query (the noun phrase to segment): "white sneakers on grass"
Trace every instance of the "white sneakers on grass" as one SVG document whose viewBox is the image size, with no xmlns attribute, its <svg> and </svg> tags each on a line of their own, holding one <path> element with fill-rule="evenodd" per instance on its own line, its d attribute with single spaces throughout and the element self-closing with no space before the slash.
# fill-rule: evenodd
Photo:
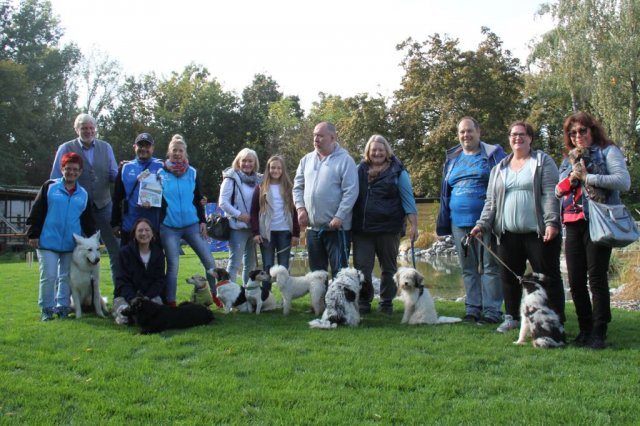
<svg viewBox="0 0 640 426">
<path fill-rule="evenodd" d="M 504 320 L 498 327 L 496 332 L 505 333 L 514 329 L 518 329 L 520 327 L 520 323 L 518 320 L 514 320 L 512 316 L 508 314 L 504 316 Z"/>
</svg>

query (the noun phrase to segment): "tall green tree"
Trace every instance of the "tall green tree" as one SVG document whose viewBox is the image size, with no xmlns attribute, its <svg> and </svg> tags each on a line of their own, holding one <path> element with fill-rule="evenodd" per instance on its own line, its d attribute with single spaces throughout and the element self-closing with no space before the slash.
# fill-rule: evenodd
<svg viewBox="0 0 640 426">
<path fill-rule="evenodd" d="M 535 45 L 529 60 L 536 66 L 547 87 L 553 87 L 570 95 L 571 105 L 566 108 L 570 111 L 587 110 L 599 117 L 611 136 L 626 149 L 627 156 L 631 157 L 639 149 L 640 68 L 640 3 L 636 0 L 559 0 L 542 6 L 539 13 L 553 18 L 557 26 L 543 36 L 542 40 Z"/>
<path fill-rule="evenodd" d="M 48 177 L 58 143 L 73 136 L 73 120 L 75 116 L 77 98 L 72 90 L 73 69 L 81 57 L 79 49 L 73 44 L 60 46 L 60 38 L 63 34 L 58 18 L 53 15 L 50 1 L 24 0 L 17 11 L 10 2 L 3 2 L 0 8 L 0 59 L 2 63 L 2 97 L 8 102 L 15 102 L 16 110 L 5 116 L 1 134 L 0 149 L 12 153 L 12 167 L 0 169 L 0 182 L 39 185 Z M 8 118 L 20 111 L 19 119 Z"/>
<path fill-rule="evenodd" d="M 212 200 L 218 196 L 222 170 L 229 166 L 237 153 L 243 146 L 243 137 L 239 101 L 233 93 L 225 92 L 219 82 L 210 76 L 208 69 L 191 64 L 180 73 L 175 72 L 166 80 L 159 82 L 154 109 L 155 125 L 161 138 L 168 141 L 173 133 L 182 133 L 187 142 L 190 162 L 200 170 L 199 174 L 204 193 Z"/>
<path fill-rule="evenodd" d="M 479 45 L 476 51 L 460 51 L 457 40 L 435 34 L 422 43 L 408 39 L 396 47 L 405 54 L 402 64 L 405 72 L 400 89 L 395 92 L 395 100 L 391 112 L 395 148 L 411 174 L 415 193 L 436 197 L 439 193 L 442 166 L 446 149 L 457 143 L 457 123 L 462 116 L 471 115 L 480 122 L 482 138 L 485 142 L 505 144 L 508 124 L 515 119 L 526 117 L 526 107 L 522 93 L 524 86 L 523 71 L 518 59 L 513 57 L 510 51 L 503 49 L 501 40 L 487 28 L 483 27 L 482 34 L 486 37 Z"/>
</svg>

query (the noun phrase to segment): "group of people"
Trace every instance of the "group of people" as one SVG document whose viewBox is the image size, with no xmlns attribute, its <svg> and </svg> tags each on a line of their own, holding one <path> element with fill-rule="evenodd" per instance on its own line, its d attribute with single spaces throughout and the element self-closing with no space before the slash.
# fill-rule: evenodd
<svg viewBox="0 0 640 426">
<path fill-rule="evenodd" d="M 124 307 L 140 292 L 154 302 L 175 306 L 181 241 L 186 241 L 200 259 L 216 302 L 215 279 L 207 272 L 216 266 L 209 248 L 204 210 L 206 199 L 202 194 L 197 170 L 189 164 L 186 140 L 176 133 L 170 141 L 165 162 L 153 157 L 155 142 L 149 133 L 138 134 L 133 145 L 135 158 L 118 167 L 111 146 L 96 137 L 96 120 L 88 114 L 80 114 L 73 125 L 78 137 L 58 147 L 50 178 L 40 189 L 27 222 L 29 244 L 37 250 L 40 267 L 39 305 L 43 321 L 68 317 L 70 303 L 69 274 L 75 234 L 92 235 L 98 228 L 109 255 L 114 291 L 114 306 Z M 358 168 L 349 154 L 338 144 L 335 126 L 324 121 L 314 129 L 314 151 L 302 158 L 293 183 L 289 177 L 284 159 L 276 154 L 268 160 L 263 176 L 256 151 L 246 148 L 238 153 L 231 166 L 223 172 L 218 204 L 230 220 L 230 254 L 228 272 L 233 281 L 242 265 L 242 280 L 245 284 L 256 263 L 256 243 L 261 249 L 263 268 L 268 270 L 276 262 L 288 268 L 291 247 L 298 244 L 301 226 L 306 226 L 311 270 L 331 268 L 333 275 L 348 264 L 352 232 L 352 214 L 356 217 L 353 233 L 355 265 L 366 273 L 367 279 L 362 301 L 363 308 L 369 311 L 373 293 L 371 276 L 375 255 L 379 258 L 383 269 L 381 310 L 391 312 L 395 288 L 392 277 L 397 268 L 396 259 L 405 216 L 409 218 L 411 239 L 417 238 L 417 213 L 408 174 L 383 137 L 375 134 L 365 148 L 364 160 Z M 161 205 L 141 197 L 141 186 L 150 179 L 161 187 Z M 267 298 L 272 284 L 264 282 L 263 297 Z M 111 183 L 115 188 L 112 198 L 110 189 Z"/>
<path fill-rule="evenodd" d="M 601 125 L 590 114 L 581 112 L 567 117 L 563 127 L 565 151 L 580 147 L 590 150 L 591 162 L 581 174 L 574 173 L 567 159 L 559 169 L 549 155 L 533 148 L 534 130 L 526 121 L 516 121 L 509 127 L 508 140 L 512 152 L 507 155 L 501 146 L 481 142 L 479 123 L 472 117 L 463 117 L 458 124 L 459 144 L 446 151 L 436 234 L 453 235 L 461 265 L 466 296 L 464 321 L 498 325 L 497 331 L 506 332 L 518 327 L 522 289 L 518 278 L 524 274 L 527 260 L 535 272 L 543 273 L 550 304 L 564 322 L 564 290 L 560 272 L 561 228 L 566 228 L 565 254 L 580 330 L 575 343 L 598 349 L 605 347 L 607 328 L 611 319 L 607 274 L 612 249 L 591 242 L 588 227 L 588 197 L 580 187 L 589 184 L 609 191 L 608 203 L 619 202 L 619 192 L 629 190 L 630 179 L 621 150 L 607 137 Z M 50 179 L 40 189 L 27 223 L 29 244 L 37 249 L 40 266 L 40 305 L 43 321 L 69 315 L 69 269 L 74 233 L 89 235 L 99 228 L 109 255 L 114 286 L 114 306 L 128 303 L 139 291 L 158 303 L 175 306 L 181 239 L 192 247 L 206 271 L 215 267 L 208 245 L 203 196 L 197 171 L 188 162 L 187 145 L 181 134 L 171 137 L 165 162 L 153 157 L 155 141 L 149 133 L 141 133 L 134 141 L 135 158 L 118 168 L 111 145 L 96 138 L 96 123 L 92 116 L 80 113 L 74 125 L 78 138 L 59 146 Z M 362 271 L 366 279 L 358 301 L 362 313 L 370 312 L 373 296 L 372 273 L 376 256 L 381 270 L 379 311 L 392 314 L 400 237 L 406 233 L 412 242 L 418 238 L 417 212 L 410 176 L 383 136 L 374 134 L 367 142 L 359 166 L 338 142 L 335 125 L 322 121 L 313 130 L 313 150 L 301 159 L 292 182 L 283 157 L 272 155 L 261 175 L 257 152 L 244 147 L 223 174 L 218 204 L 230 221 L 228 273 L 233 281 L 242 267 L 242 282 L 246 284 L 257 262 L 256 244 L 260 246 L 264 271 L 277 263 L 288 268 L 291 248 L 299 243 L 301 227 L 305 227 L 310 270 L 330 270 L 333 276 L 347 264 L 352 247 L 354 267 Z M 141 182 L 156 178 L 162 189 L 161 206 L 139 199 Z M 207 274 L 212 295 L 216 295 L 215 280 Z M 267 298 L 272 284 L 264 282 L 263 299 Z M 116 183 L 112 200 L 110 183 Z"/>
<path fill-rule="evenodd" d="M 560 267 L 563 225 L 565 230 L 565 255 L 570 289 L 577 315 L 580 332 L 574 341 L 576 345 L 605 349 L 608 325 L 611 316 L 607 273 L 612 249 L 592 242 L 587 224 L 589 199 L 582 187 L 592 185 L 607 191 L 607 203 L 619 203 L 619 193 L 630 188 L 630 177 L 621 151 L 607 136 L 599 122 L 591 114 L 580 112 L 566 118 L 563 126 L 564 146 L 567 153 L 577 147 L 589 150 L 591 162 L 580 169 L 582 173 L 574 173 L 568 158 L 564 159 L 559 169 L 549 155 L 533 148 L 534 132 L 532 126 L 521 120 L 509 125 L 508 141 L 512 151 L 508 156 L 499 145 L 490 145 L 480 141 L 480 125 L 471 117 L 464 117 L 458 124 L 459 145 L 448 150 L 444 168 L 437 231 L 438 235 L 454 235 L 466 293 L 464 321 L 498 325 L 497 332 L 505 332 L 519 327 L 522 289 L 519 279 L 525 272 L 528 261 L 532 270 L 547 276 L 544 285 L 551 308 L 565 321 L 565 299 Z M 500 310 L 504 299 L 505 315 Z"/>
</svg>

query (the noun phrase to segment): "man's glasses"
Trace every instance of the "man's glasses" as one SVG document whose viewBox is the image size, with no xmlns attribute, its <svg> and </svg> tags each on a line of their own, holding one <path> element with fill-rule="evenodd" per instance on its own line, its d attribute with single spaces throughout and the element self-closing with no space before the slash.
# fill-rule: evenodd
<svg viewBox="0 0 640 426">
<path fill-rule="evenodd" d="M 571 138 L 575 138 L 578 134 L 581 136 L 585 136 L 587 133 L 589 129 L 585 127 L 582 127 L 577 130 L 572 130 L 568 132 L 568 133 Z"/>
</svg>

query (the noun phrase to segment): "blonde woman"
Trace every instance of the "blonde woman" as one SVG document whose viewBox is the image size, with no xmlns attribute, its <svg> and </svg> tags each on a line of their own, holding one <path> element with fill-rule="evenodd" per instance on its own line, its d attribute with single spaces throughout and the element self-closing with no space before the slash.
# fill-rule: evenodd
<svg viewBox="0 0 640 426">
<path fill-rule="evenodd" d="M 166 300 L 168 305 L 175 306 L 176 301 L 177 279 L 179 264 L 180 242 L 183 238 L 195 252 L 206 270 L 216 268 L 207 241 L 206 222 L 200 189 L 199 179 L 195 168 L 188 165 L 187 144 L 181 135 L 176 134 L 172 138 L 168 150 L 164 168 L 158 172 L 162 182 L 163 192 L 163 200 L 161 214 L 160 237 L 167 259 L 167 289 Z M 206 273 L 212 294 L 216 294 L 215 281 Z M 215 298 L 216 304 L 220 306 L 219 301 Z"/>
<path fill-rule="evenodd" d="M 274 264 L 276 257 L 278 264 L 288 268 L 291 248 L 299 243 L 300 230 L 292 194 L 292 183 L 287 173 L 284 159 L 276 154 L 269 159 L 265 168 L 264 178 L 261 184 L 254 189 L 251 212 L 251 229 L 255 243 L 260 245 L 262 257 L 263 269 L 267 272 Z M 263 282 L 262 289 L 262 296 L 264 301 L 268 297 L 271 286 L 271 282 Z"/>
<path fill-rule="evenodd" d="M 233 161 L 231 166 L 222 172 L 223 180 L 221 186 L 218 204 L 230 221 L 231 232 L 229 242 L 230 255 L 228 269 L 231 281 L 235 281 L 237 273 L 240 268 L 241 258 L 243 266 L 242 278 L 245 285 L 249 280 L 249 272 L 255 268 L 256 262 L 254 242 L 250 227 L 250 215 L 254 189 L 262 182 L 262 175 L 258 173 L 259 167 L 259 162 L 256 152 L 248 148 L 244 148 L 237 155 Z"/>
</svg>

